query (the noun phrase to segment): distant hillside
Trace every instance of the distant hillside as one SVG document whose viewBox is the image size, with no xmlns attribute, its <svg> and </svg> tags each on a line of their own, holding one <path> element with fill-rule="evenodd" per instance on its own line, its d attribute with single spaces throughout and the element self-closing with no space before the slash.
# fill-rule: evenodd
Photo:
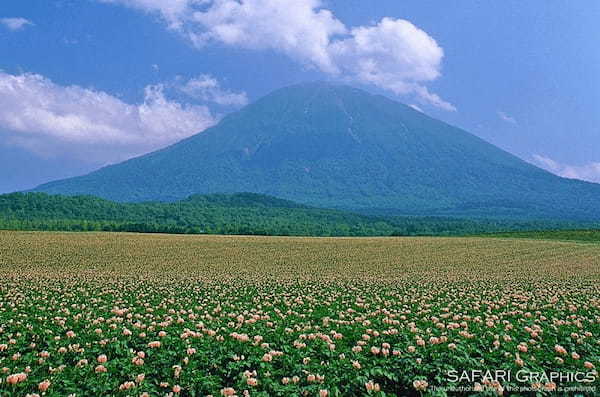
<svg viewBox="0 0 600 397">
<path fill-rule="evenodd" d="M 119 203 L 88 196 L 71 196 L 49 195 L 42 193 L 15 193 L 0 196 L 0 229 L 25 230 L 106 231 L 181 233 L 242 234 L 257 235 L 366 236 L 415 235 L 446 235 L 467 234 L 497 231 L 563 227 L 573 227 L 572 223 L 522 222 L 483 220 L 478 221 L 435 217 L 395 217 L 385 218 L 360 215 L 343 211 L 312 208 L 289 201 L 254 193 L 196 195 L 175 203 Z"/>
<path fill-rule="evenodd" d="M 600 185 L 561 178 L 531 165 L 467 132 L 439 121 L 400 103 L 347 86 L 324 83 L 309 83 L 281 89 L 226 117 L 216 126 L 167 148 L 83 176 L 42 185 L 36 190 L 56 194 L 88 194 L 122 202 L 175 201 L 196 194 L 251 192 L 266 194 L 313 206 L 385 214 L 484 217 L 528 219 L 600 220 Z"/>
</svg>

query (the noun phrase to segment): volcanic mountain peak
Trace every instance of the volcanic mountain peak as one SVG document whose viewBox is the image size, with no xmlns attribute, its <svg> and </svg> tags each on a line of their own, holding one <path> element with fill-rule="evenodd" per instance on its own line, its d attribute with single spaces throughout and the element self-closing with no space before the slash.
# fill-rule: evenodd
<svg viewBox="0 0 600 397">
<path fill-rule="evenodd" d="M 384 97 L 343 85 L 319 82 L 301 84 L 280 89 L 226 117 L 217 125 L 167 148 L 115 165 L 104 168 L 85 176 L 50 183 L 39 187 L 38 191 L 67 194 L 89 194 L 120 201 L 177 200 L 194 194 L 252 192 L 271 195 L 315 206 L 366 211 L 411 214 L 454 215 L 542 218 L 600 218 L 600 185 L 560 178 L 531 165 L 469 133 L 432 118 L 405 105 Z"/>
</svg>

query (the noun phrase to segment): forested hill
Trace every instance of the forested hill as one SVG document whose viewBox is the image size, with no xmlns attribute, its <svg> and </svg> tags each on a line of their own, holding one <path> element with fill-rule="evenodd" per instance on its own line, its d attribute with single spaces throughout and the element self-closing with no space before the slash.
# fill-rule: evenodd
<svg viewBox="0 0 600 397">
<path fill-rule="evenodd" d="M 118 203 L 90 196 L 64 196 L 41 193 L 15 193 L 0 196 L 0 229 L 25 230 L 105 231 L 180 233 L 242 234 L 257 235 L 340 236 L 440 235 L 450 235 L 500 231 L 579 226 L 570 224 L 554 224 L 546 222 L 535 222 L 517 223 L 509 221 L 487 220 L 467 220 L 448 218 L 422 217 L 401 217 L 385 218 L 361 215 L 348 212 L 310 207 L 274 197 L 251 193 L 196 195 L 175 203 Z"/>
</svg>

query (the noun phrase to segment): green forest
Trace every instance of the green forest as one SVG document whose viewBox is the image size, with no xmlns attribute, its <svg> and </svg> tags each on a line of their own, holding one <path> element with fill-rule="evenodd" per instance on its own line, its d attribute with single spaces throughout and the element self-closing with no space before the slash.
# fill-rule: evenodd
<svg viewBox="0 0 600 397">
<path fill-rule="evenodd" d="M 86 231 L 104 231 L 189 234 L 219 234 L 305 236 L 399 236 L 422 235 L 463 235 L 496 232 L 579 228 L 584 225 L 564 222 L 538 221 L 521 222 L 506 220 L 465 219 L 432 217 L 386 217 L 362 215 L 344 211 L 315 208 L 265 195 L 251 193 L 196 195 L 177 202 L 118 203 L 90 196 L 72 196 L 50 195 L 43 193 L 14 193 L 0 196 L 0 229 L 9 230 Z"/>
</svg>

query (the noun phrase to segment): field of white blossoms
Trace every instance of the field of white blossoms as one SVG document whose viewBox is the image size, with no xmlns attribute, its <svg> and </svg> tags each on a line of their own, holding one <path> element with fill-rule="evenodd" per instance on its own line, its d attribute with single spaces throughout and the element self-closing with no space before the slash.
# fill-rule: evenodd
<svg viewBox="0 0 600 397">
<path fill-rule="evenodd" d="M 465 238 L 295 238 L 0 232 L 0 396 L 294 396 L 551 395 L 600 394 L 596 370 L 600 364 L 600 245 L 569 242 Z"/>
</svg>

